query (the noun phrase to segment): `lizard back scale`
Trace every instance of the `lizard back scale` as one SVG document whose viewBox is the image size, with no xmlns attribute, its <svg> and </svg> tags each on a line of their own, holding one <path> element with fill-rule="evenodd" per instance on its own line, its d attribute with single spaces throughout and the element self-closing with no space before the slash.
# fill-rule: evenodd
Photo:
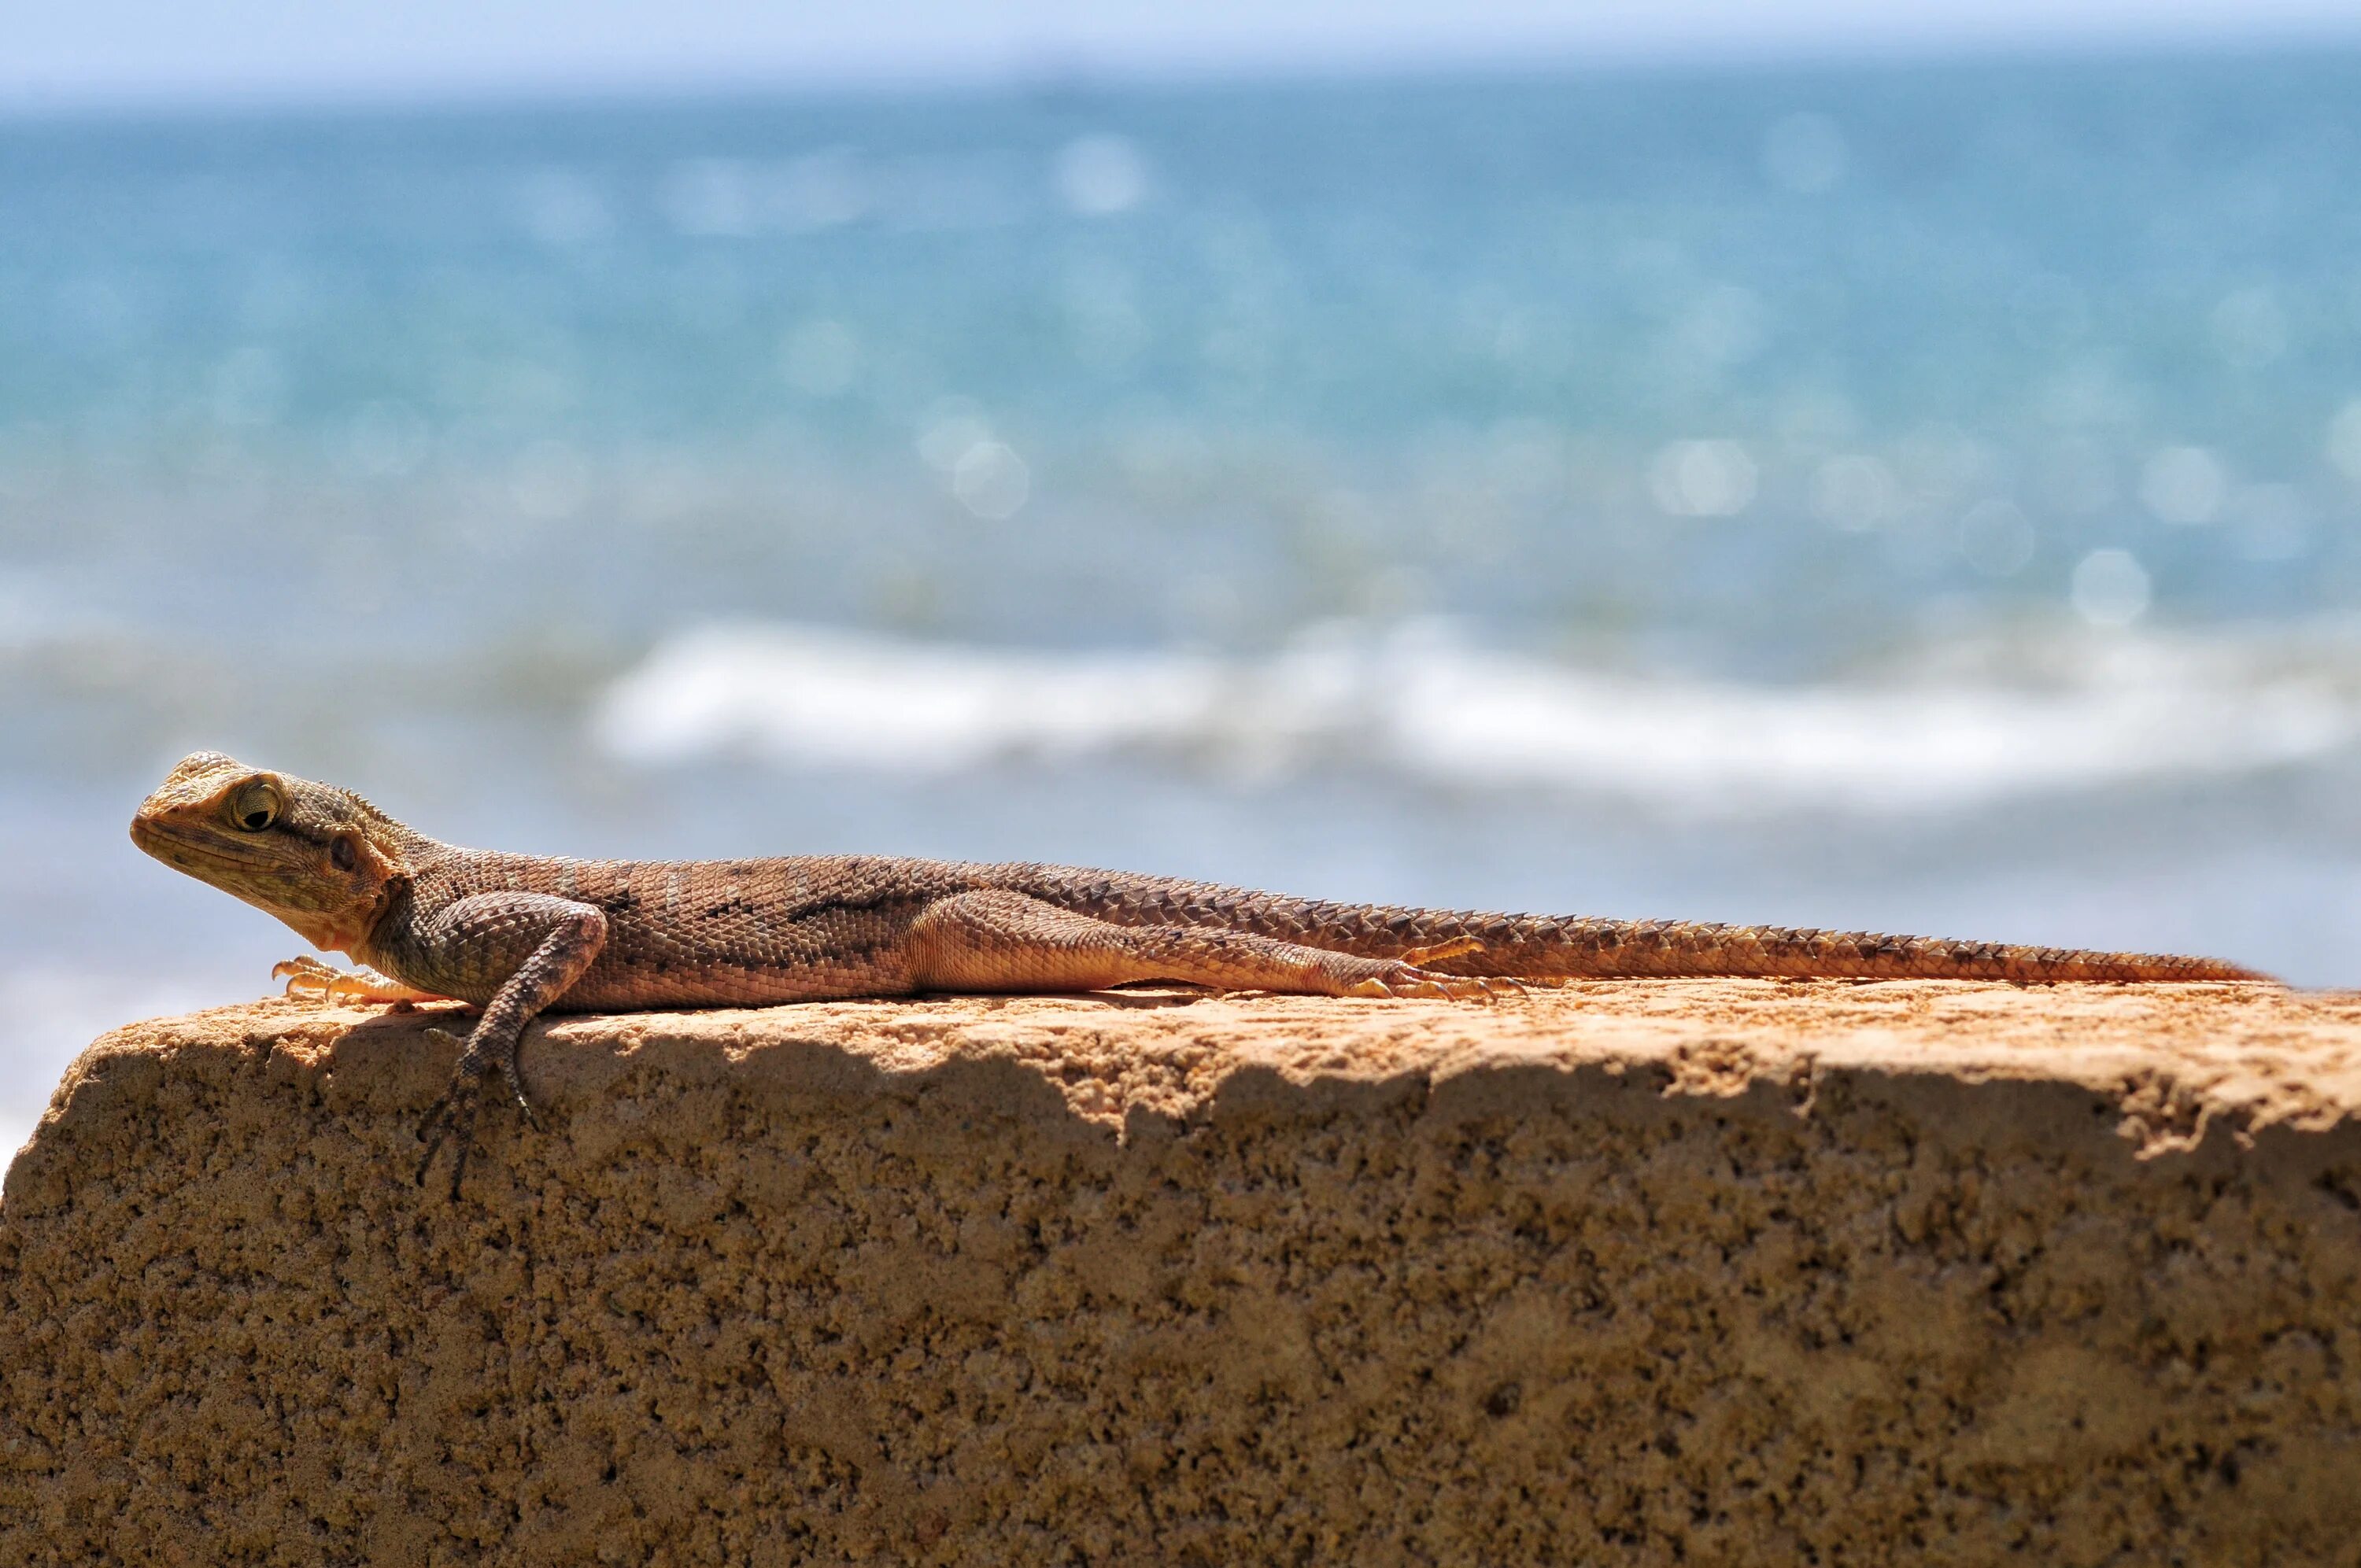
<svg viewBox="0 0 2361 1568">
<path fill-rule="evenodd" d="M 141 850 L 280 918 L 318 948 L 345 953 L 366 968 L 347 973 L 306 958 L 278 966 L 291 991 L 379 1003 L 456 999 L 482 1009 L 460 1052 L 451 1088 L 422 1125 L 421 1180 L 445 1136 L 456 1139 L 452 1191 L 464 1169 L 486 1069 L 497 1061 L 529 1120 L 517 1052 L 524 1027 L 538 1013 L 775 1003 L 935 992 L 1078 992 L 1148 980 L 1344 997 L 1477 999 L 1530 981 L 1675 976 L 1981 980 L 2021 982 L 2254 981 L 2268 978 L 2218 960 L 1772 927 L 1444 911 L 1323 902 L 1159 876 L 1032 863 L 978 864 L 843 855 L 695 861 L 586 861 L 462 849 L 417 834 L 350 791 L 203 752 L 184 758 L 137 811 L 130 834 Z"/>
</svg>

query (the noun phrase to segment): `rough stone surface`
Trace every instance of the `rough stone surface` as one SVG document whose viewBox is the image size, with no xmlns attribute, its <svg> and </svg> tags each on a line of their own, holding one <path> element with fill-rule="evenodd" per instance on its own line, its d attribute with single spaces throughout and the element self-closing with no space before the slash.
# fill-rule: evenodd
<svg viewBox="0 0 2361 1568">
<path fill-rule="evenodd" d="M 8 1173 L 0 1212 L 0 1563 L 741 1563 L 832 1562 L 1987 1563 L 2012 1552 L 2048 1564 L 2361 1561 L 2361 1000 L 2224 985 L 2186 989 L 1735 982 L 1588 984 L 1491 1006 L 1171 994 L 864 1003 L 564 1020 L 533 1031 L 524 1056 L 549 1131 L 494 1111 L 460 1203 L 413 1185 L 413 1125 L 449 1069 L 421 1017 L 266 1003 L 135 1025 L 93 1045 Z"/>
</svg>

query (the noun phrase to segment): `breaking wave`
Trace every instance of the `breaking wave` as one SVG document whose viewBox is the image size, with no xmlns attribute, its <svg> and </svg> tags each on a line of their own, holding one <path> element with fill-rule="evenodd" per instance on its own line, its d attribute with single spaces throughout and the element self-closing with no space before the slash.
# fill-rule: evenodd
<svg viewBox="0 0 2361 1568">
<path fill-rule="evenodd" d="M 646 765 L 746 755 L 782 764 L 914 773 L 1130 755 L 1253 779 L 1327 764 L 1378 769 L 1421 784 L 1463 790 L 1554 788 L 1626 796 L 1653 805 L 1730 815 L 1812 807 L 1924 812 L 2167 779 L 2249 773 L 2318 760 L 2361 741 L 2361 639 L 2348 630 L 1969 643 L 1927 651 L 1874 680 L 1789 686 L 1612 672 L 1470 645 L 1445 624 L 1414 623 L 1387 630 L 1323 626 L 1258 659 L 1180 650 L 1062 653 L 930 643 L 804 625 L 707 625 L 667 641 L 604 693 L 593 718 L 595 739 L 610 756 Z"/>
</svg>

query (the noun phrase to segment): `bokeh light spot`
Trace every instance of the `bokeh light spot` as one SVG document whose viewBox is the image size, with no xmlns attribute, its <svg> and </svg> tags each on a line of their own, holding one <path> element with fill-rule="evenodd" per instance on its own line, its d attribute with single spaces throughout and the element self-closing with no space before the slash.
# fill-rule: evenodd
<svg viewBox="0 0 2361 1568">
<path fill-rule="evenodd" d="M 997 441 L 982 441 L 970 447 L 959 459 L 952 471 L 952 490 L 963 505 L 977 517 L 990 521 L 1004 521 L 1020 510 L 1029 496 L 1029 468 L 1009 446 Z"/>
<path fill-rule="evenodd" d="M 2071 576 L 2070 598 L 2075 611 L 2093 627 L 2114 629 L 2128 626 L 2145 614 L 2150 604 L 2151 587 L 2148 574 L 2133 554 L 2118 548 L 2092 550 L 2077 565 Z"/>
<path fill-rule="evenodd" d="M 1755 496 L 1758 477 L 1755 462 L 1741 444 L 1730 440 L 1692 440 L 1671 443 L 1658 452 L 1650 468 L 1650 489 L 1660 510 L 1670 515 L 1694 517 L 1727 517 L 1744 511 Z"/>
<path fill-rule="evenodd" d="M 972 400 L 954 397 L 938 402 L 923 420 L 917 444 L 917 454 L 929 467 L 947 475 L 952 472 L 961 461 L 973 447 L 991 439 L 992 432 L 989 424 Z"/>
</svg>

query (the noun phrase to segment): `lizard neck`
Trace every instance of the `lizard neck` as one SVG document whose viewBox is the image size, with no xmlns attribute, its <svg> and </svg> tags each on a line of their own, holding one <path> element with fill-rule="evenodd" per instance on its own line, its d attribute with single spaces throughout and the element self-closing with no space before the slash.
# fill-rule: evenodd
<svg viewBox="0 0 2361 1568">
<path fill-rule="evenodd" d="M 373 902 L 354 918 L 324 924 L 316 932 L 298 927 L 300 933 L 320 949 L 342 952 L 357 960 L 381 968 L 377 959 L 379 936 L 397 906 L 406 905 L 412 883 L 406 872 L 389 877 L 380 886 Z"/>
<path fill-rule="evenodd" d="M 414 905 L 416 882 L 420 872 L 431 870 L 438 861 L 456 852 L 451 848 L 397 826 L 398 842 L 388 845 L 390 862 L 373 900 L 339 935 L 349 935 L 351 942 L 338 949 L 389 974 L 396 972 L 388 966 L 391 950 L 401 948 L 399 935 L 407 931 Z"/>
<path fill-rule="evenodd" d="M 313 946 L 324 951 L 341 952 L 360 962 L 372 963 L 380 933 L 398 907 L 406 906 L 417 867 L 443 847 L 389 819 L 370 825 L 360 851 L 372 885 L 366 900 L 296 914 L 280 909 L 280 917 Z"/>
</svg>

